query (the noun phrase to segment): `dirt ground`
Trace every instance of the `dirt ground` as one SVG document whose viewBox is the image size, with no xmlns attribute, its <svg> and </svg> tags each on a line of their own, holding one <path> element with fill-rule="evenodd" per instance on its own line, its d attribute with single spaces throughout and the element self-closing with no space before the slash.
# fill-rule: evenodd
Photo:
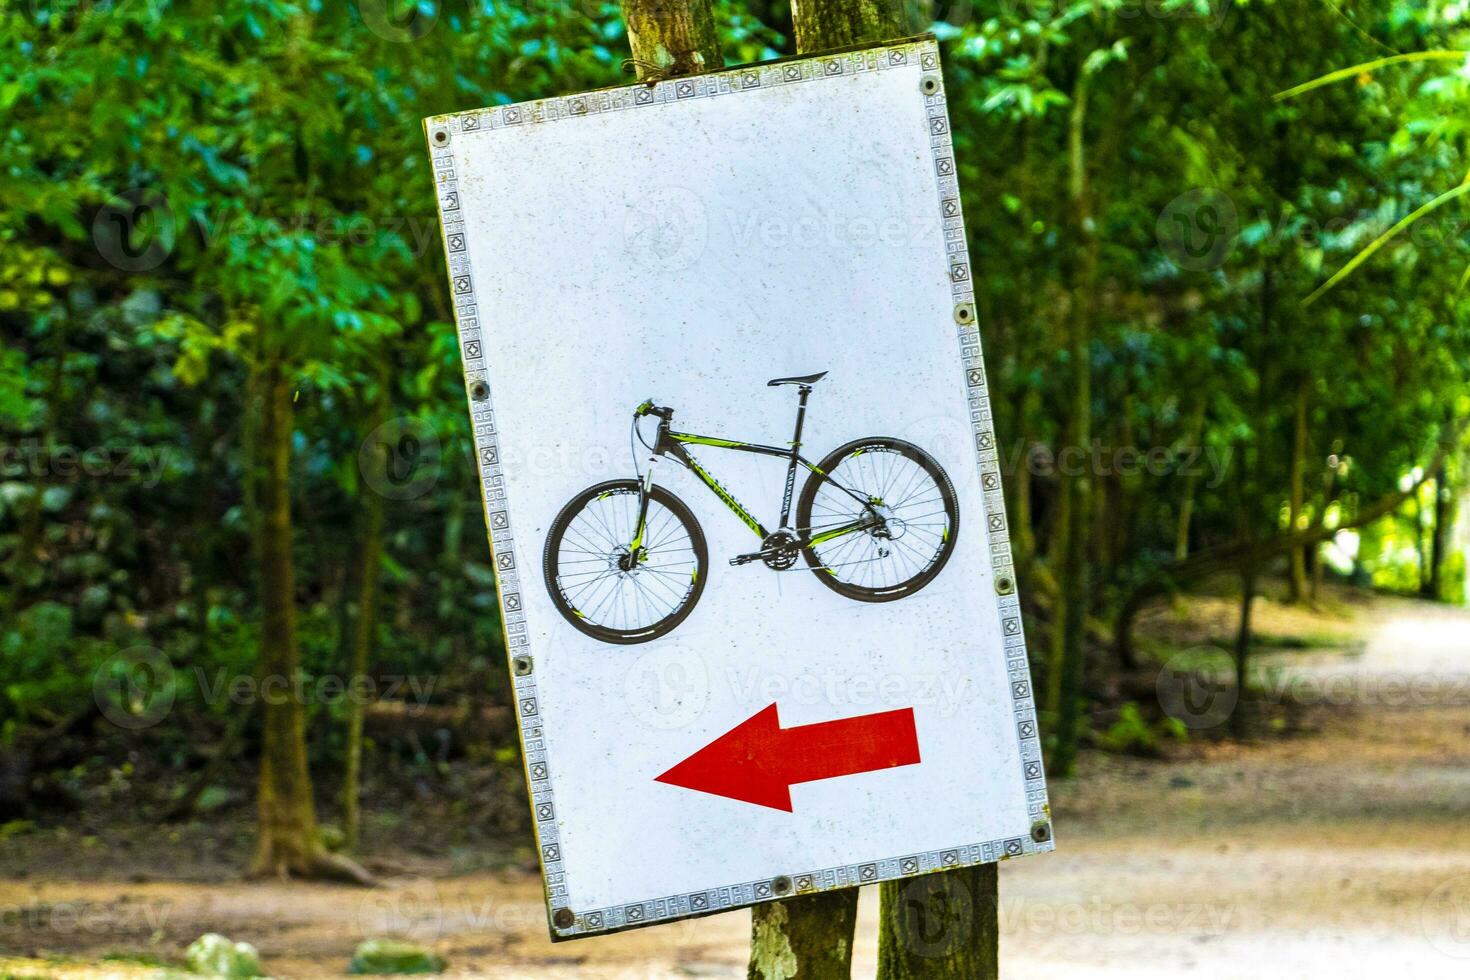
<svg viewBox="0 0 1470 980">
<path fill-rule="evenodd" d="M 1291 730 L 1242 744 L 1205 731 L 1161 760 L 1086 753 L 1077 779 L 1052 784 L 1058 851 L 1001 866 L 1003 975 L 1028 980 L 1063 978 L 1456 977 L 1470 977 L 1470 612 L 1411 602 L 1337 595 L 1316 615 L 1263 603 L 1258 680 L 1271 699 L 1293 705 Z M 360 939 L 391 934 L 425 943 L 448 958 L 450 976 L 502 978 L 616 978 L 743 977 L 750 915 L 738 913 L 555 946 L 548 942 L 538 879 L 518 860 L 455 875 L 453 867 L 497 864 L 427 856 L 371 891 L 312 884 L 137 880 L 136 859 L 112 854 L 107 840 L 72 839 L 31 847 L 44 861 L 0 882 L 1 976 L 137 976 L 148 972 L 139 962 L 178 963 L 183 947 L 206 930 L 254 943 L 272 975 L 340 976 Z M 1228 633 L 1230 605 L 1224 598 L 1152 613 L 1151 631 L 1205 647 Z M 874 975 L 877 894 L 863 892 L 854 977 Z"/>
</svg>

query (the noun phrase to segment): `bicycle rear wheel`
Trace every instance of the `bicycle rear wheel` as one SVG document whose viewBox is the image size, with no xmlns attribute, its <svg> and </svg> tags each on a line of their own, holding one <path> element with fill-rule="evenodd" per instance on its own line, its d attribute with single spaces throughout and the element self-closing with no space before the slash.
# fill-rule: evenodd
<svg viewBox="0 0 1470 980">
<path fill-rule="evenodd" d="M 645 527 L 636 562 L 632 559 L 640 502 L 640 483 L 635 480 L 620 480 L 588 487 L 565 505 L 550 526 L 543 557 L 545 581 L 555 607 L 577 630 L 604 642 L 622 644 L 644 643 L 670 632 L 690 614 L 705 585 L 708 559 L 706 541 L 699 525 L 685 503 L 657 485 L 651 491 Z"/>
<path fill-rule="evenodd" d="M 936 461 L 917 446 L 897 439 L 878 437 L 848 442 L 825 457 L 805 484 L 798 504 L 797 519 L 804 538 L 815 540 L 878 514 L 882 519 L 881 526 L 838 534 L 805 547 L 804 557 L 821 582 L 845 597 L 868 602 L 886 602 L 912 595 L 936 577 L 954 552 L 960 523 L 956 494 L 948 477 Z"/>
</svg>

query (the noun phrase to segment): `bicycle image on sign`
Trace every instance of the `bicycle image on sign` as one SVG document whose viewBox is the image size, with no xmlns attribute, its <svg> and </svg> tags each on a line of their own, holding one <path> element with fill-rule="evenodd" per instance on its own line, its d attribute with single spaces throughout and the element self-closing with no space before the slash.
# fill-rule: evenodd
<svg viewBox="0 0 1470 980">
<path fill-rule="evenodd" d="M 916 593 L 939 574 L 955 549 L 960 522 L 956 494 L 947 474 L 928 453 L 904 440 L 871 436 L 844 444 L 814 464 L 799 452 L 808 398 L 824 373 L 770 380 L 769 386 L 795 385 L 799 391 L 795 433 L 787 448 L 674 431 L 672 409 L 646 401 L 634 410 L 633 433 L 651 453 L 648 470 L 635 478 L 603 482 L 581 491 L 561 509 L 548 532 L 543 559 L 545 582 L 557 611 L 582 633 L 607 643 L 643 643 L 669 633 L 690 615 L 708 580 L 708 547 L 701 527 L 687 504 L 653 480 L 654 463 L 667 456 L 684 465 L 760 539 L 759 550 L 730 558 L 731 566 L 759 562 L 776 571 L 788 571 L 801 559 L 823 584 L 844 597 L 866 602 L 890 602 Z M 748 511 L 690 454 L 689 446 L 705 446 L 786 459 L 788 464 L 779 520 L 772 531 Z M 652 444 L 645 439 L 639 422 L 650 415 L 660 419 Z M 791 524 L 793 495 L 799 468 L 808 471 Z"/>
</svg>

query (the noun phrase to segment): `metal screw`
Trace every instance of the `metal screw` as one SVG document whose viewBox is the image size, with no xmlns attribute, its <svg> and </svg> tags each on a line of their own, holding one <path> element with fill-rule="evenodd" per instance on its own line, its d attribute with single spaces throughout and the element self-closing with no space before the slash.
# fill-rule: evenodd
<svg viewBox="0 0 1470 980">
<path fill-rule="evenodd" d="M 1032 836 L 1034 841 L 1039 842 L 1045 842 L 1049 840 L 1051 836 L 1050 825 L 1044 821 L 1035 825 L 1032 830 Z"/>
<path fill-rule="evenodd" d="M 1004 576 L 996 580 L 996 589 L 1001 594 L 1010 594 L 1014 588 L 1014 584 L 1011 578 Z"/>
<path fill-rule="evenodd" d="M 934 76 L 925 76 L 921 82 L 921 91 L 927 96 L 931 96 L 937 93 L 939 89 L 939 82 Z"/>
<path fill-rule="evenodd" d="M 955 307 L 954 315 L 955 321 L 963 325 L 971 323 L 974 319 L 975 314 L 973 304 L 967 302 L 959 304 Z"/>
<path fill-rule="evenodd" d="M 553 915 L 553 922 L 556 927 L 563 930 L 570 928 L 575 922 L 575 916 L 572 910 L 568 908 L 562 908 L 556 910 Z"/>
<path fill-rule="evenodd" d="M 489 386 L 484 380 L 475 380 L 470 387 L 470 394 L 472 399 L 476 401 L 483 401 L 487 399 L 489 395 Z"/>
<path fill-rule="evenodd" d="M 776 894 L 784 895 L 789 893 L 792 889 L 793 885 L 792 880 L 787 876 L 782 875 L 774 879 L 772 885 L 773 889 Z"/>
<path fill-rule="evenodd" d="M 432 139 L 435 144 L 441 146 L 447 144 L 449 138 L 449 134 L 447 130 L 442 128 L 436 128 L 432 134 Z"/>
<path fill-rule="evenodd" d="M 514 673 L 518 676 L 526 676 L 532 673 L 533 665 L 531 657 L 527 656 L 518 656 L 513 659 Z"/>
</svg>

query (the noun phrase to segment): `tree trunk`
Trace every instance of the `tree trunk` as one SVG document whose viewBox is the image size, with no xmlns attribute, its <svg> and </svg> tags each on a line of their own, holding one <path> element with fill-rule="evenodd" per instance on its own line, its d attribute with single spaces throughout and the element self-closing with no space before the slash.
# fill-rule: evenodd
<svg viewBox="0 0 1470 980">
<path fill-rule="evenodd" d="M 1424 509 L 1421 497 L 1416 493 L 1410 500 L 1410 522 L 1416 554 L 1418 574 L 1418 592 L 1423 592 L 1429 579 L 1429 562 L 1428 549 L 1425 542 Z"/>
<path fill-rule="evenodd" d="M 1079 465 L 1063 477 L 1063 510 L 1068 522 L 1059 578 L 1059 615 L 1054 625 L 1053 670 L 1057 673 L 1050 687 L 1055 734 L 1049 769 L 1058 776 L 1069 776 L 1074 766 L 1080 727 L 1084 661 L 1085 623 L 1089 595 L 1087 549 L 1090 515 L 1091 481 L 1085 465 Z M 1068 132 L 1070 196 L 1081 245 L 1069 335 L 1069 363 L 1071 399 L 1063 448 L 1086 456 L 1091 444 L 1090 329 L 1098 266 L 1098 240 L 1093 213 L 1085 151 L 1085 126 L 1091 75 L 1083 70 L 1075 84 Z"/>
<path fill-rule="evenodd" d="M 858 889 L 851 888 L 755 906 L 752 910 L 751 954 L 748 969 L 748 980 L 849 980 L 857 907 Z"/>
<path fill-rule="evenodd" d="M 259 400 L 251 409 L 258 412 L 255 480 L 259 513 L 256 525 L 262 627 L 258 678 L 262 709 L 262 743 L 258 796 L 258 838 L 253 873 L 280 877 L 326 875 L 366 882 L 371 880 L 361 869 L 327 853 L 319 842 L 305 736 L 305 708 L 297 688 L 300 666 L 296 619 L 290 500 L 290 462 L 294 396 L 280 353 L 269 352 L 252 369 L 261 373 L 252 386 Z"/>
<path fill-rule="evenodd" d="M 1321 489 L 1312 526 L 1314 530 L 1321 530 L 1325 525 L 1328 510 L 1336 497 L 1334 486 L 1337 474 L 1335 466 L 1325 466 L 1321 483 Z M 1312 541 L 1304 545 L 1310 558 L 1311 570 L 1311 582 L 1310 601 L 1315 605 L 1319 600 L 1325 572 L 1324 541 Z"/>
<path fill-rule="evenodd" d="M 1289 466 L 1289 533 L 1294 534 L 1302 529 L 1302 519 L 1304 507 L 1304 475 L 1307 450 L 1308 424 L 1308 382 L 1303 378 L 1297 389 L 1294 414 L 1294 429 Z M 1306 596 L 1308 589 L 1305 558 L 1305 545 L 1291 548 L 1289 555 L 1289 601 L 1294 603 L 1302 601 Z"/>
<path fill-rule="evenodd" d="M 991 980 L 999 976 L 998 865 L 991 864 L 883 884 L 877 976 L 882 980 Z"/>
<path fill-rule="evenodd" d="M 1329 541 L 1341 532 L 1367 526 L 1391 514 L 1417 493 L 1426 476 L 1404 489 L 1395 489 L 1329 527 L 1320 521 L 1306 530 L 1261 542 L 1246 537 L 1198 551 L 1181 561 L 1171 561 L 1145 575 L 1132 589 L 1120 605 L 1113 623 L 1113 647 L 1120 661 L 1133 657 L 1133 623 L 1151 599 L 1187 582 L 1237 567 L 1242 558 L 1249 557 L 1261 564 L 1294 548 Z M 1432 459 L 1424 467 L 1424 473 L 1433 473 L 1457 447 L 1470 425 L 1470 419 L 1459 419 L 1446 425 Z"/>
<path fill-rule="evenodd" d="M 1155 568 L 1135 585 L 1120 605 L 1114 622 L 1113 643 L 1120 661 L 1132 657 L 1132 625 L 1149 600 L 1165 593 L 1170 588 L 1236 567 L 1247 556 L 1260 563 L 1287 553 L 1291 547 L 1311 545 L 1327 541 L 1344 531 L 1365 527 L 1397 510 L 1417 492 L 1423 479 L 1406 489 L 1393 491 L 1357 511 L 1330 529 L 1320 522 L 1307 530 L 1261 542 L 1248 537 L 1195 552 L 1187 558 Z M 1434 456 L 1424 470 L 1432 473 L 1444 462 L 1470 426 L 1470 419 L 1462 419 L 1446 427 Z"/>
<path fill-rule="evenodd" d="M 1443 599 L 1443 567 L 1446 556 L 1450 519 L 1450 506 L 1451 498 L 1447 482 L 1446 465 L 1442 461 L 1433 474 L 1434 492 L 1433 524 L 1431 535 L 1428 575 L 1421 587 L 1422 596 L 1437 601 Z"/>
<path fill-rule="evenodd" d="M 854 45 L 873 43 L 905 36 L 910 32 L 902 0 L 792 0 L 792 14 L 798 53 L 806 54 Z"/>
<path fill-rule="evenodd" d="M 304 707 L 291 691 L 299 672 L 289 487 L 292 420 L 291 389 L 279 356 L 270 355 L 260 368 L 257 478 L 260 515 L 258 528 L 259 584 L 263 619 L 259 668 L 263 709 L 263 741 L 259 788 L 259 833 L 255 869 L 258 874 L 304 874 L 312 869 L 317 827 L 306 752 Z"/>
<path fill-rule="evenodd" d="M 1093 523 L 1105 529 L 1104 537 L 1107 542 L 1106 556 L 1095 561 L 1093 576 L 1099 581 L 1112 581 L 1126 556 L 1131 554 L 1135 512 L 1138 505 L 1140 482 L 1139 473 L 1121 465 L 1109 464 L 1108 469 L 1112 471 L 1110 503 L 1098 507 L 1110 519 Z M 1137 434 L 1133 420 L 1138 415 L 1135 396 L 1131 390 L 1124 395 L 1118 420 L 1118 447 L 1137 448 Z"/>
<path fill-rule="evenodd" d="M 640 80 L 705 72 L 724 67 L 710 0 L 622 0 L 622 11 L 629 38 L 633 62 Z"/>
<path fill-rule="evenodd" d="M 1177 561 L 1188 557 L 1190 532 L 1195 499 L 1200 473 L 1196 464 L 1184 476 L 1184 490 L 1177 517 L 1174 554 Z M 1191 414 L 1186 444 L 1183 448 L 1187 454 L 1195 454 L 1202 449 L 1206 403 L 1203 398 L 1198 398 Z"/>
<path fill-rule="evenodd" d="M 1031 457 L 1032 443 L 1027 434 L 1032 431 L 1029 423 L 1036 416 L 1039 393 L 1029 384 L 1022 398 L 1013 428 L 1017 436 L 1016 444 L 1021 450 L 1012 472 L 1005 475 L 1009 501 L 1008 506 L 1011 519 L 1013 559 L 1019 574 L 1024 575 L 1030 568 L 1036 554 L 1036 538 L 1033 526 Z"/>
<path fill-rule="evenodd" d="M 363 746 L 363 726 L 368 686 L 368 669 L 375 631 L 385 505 L 384 496 L 365 482 L 360 484 L 361 516 L 357 608 L 352 634 L 347 705 L 347 735 L 342 794 L 343 830 L 348 850 L 356 849 L 360 842 L 360 813 L 359 808 Z M 366 428 L 369 434 L 386 419 L 389 390 L 386 370 L 380 376 L 378 397 Z"/>
<path fill-rule="evenodd" d="M 1325 573 L 1325 563 L 1322 552 L 1322 544 L 1318 542 L 1304 546 L 1308 549 L 1311 560 L 1311 570 L 1309 602 L 1315 606 L 1320 600 Z"/>
<path fill-rule="evenodd" d="M 1451 503 L 1451 519 L 1449 529 L 1452 533 L 1451 547 L 1470 558 L 1470 496 L 1460 495 L 1457 500 Z M 1459 595 L 1447 597 L 1450 601 L 1470 603 L 1470 574 L 1461 575 L 1461 587 Z"/>
<path fill-rule="evenodd" d="M 1249 656 L 1252 633 L 1251 621 L 1253 605 L 1256 595 L 1257 567 L 1254 561 L 1248 559 L 1241 567 L 1242 594 L 1237 635 L 1235 645 L 1235 679 L 1237 699 L 1232 718 L 1233 731 L 1238 738 L 1244 738 L 1248 733 L 1248 722 L 1246 704 Z"/>
<path fill-rule="evenodd" d="M 752 939 L 748 975 L 751 980 L 844 980 L 849 976 L 857 896 L 855 888 L 755 906 L 752 910 Z M 622 10 L 627 25 L 634 63 L 640 79 L 652 79 L 669 75 L 698 73 L 722 67 L 723 61 L 709 0 L 622 0 Z"/>
</svg>

